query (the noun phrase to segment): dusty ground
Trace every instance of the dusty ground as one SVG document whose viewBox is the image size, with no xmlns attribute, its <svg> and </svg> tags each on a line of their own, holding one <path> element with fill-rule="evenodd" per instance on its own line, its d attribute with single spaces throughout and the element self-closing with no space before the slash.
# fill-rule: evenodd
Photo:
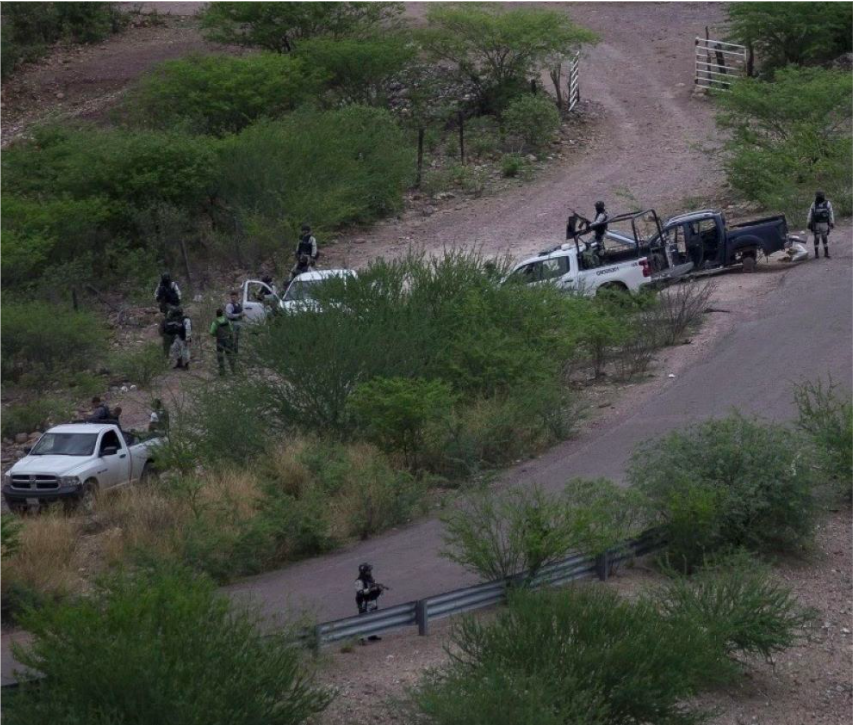
<svg viewBox="0 0 853 725">
<path fill-rule="evenodd" d="M 698 705 L 718 712 L 710 721 L 714 725 L 803 725 L 814 722 L 823 725 L 848 725 L 853 704 L 853 688 L 850 683 L 853 649 L 850 594 L 851 586 L 851 510 L 847 508 L 829 515 L 821 525 L 813 554 L 806 559 L 780 562 L 776 569 L 779 577 L 791 587 L 803 605 L 817 609 L 817 628 L 811 640 L 780 654 L 773 666 L 761 663 L 746 673 L 736 685 L 697 698 Z M 320 725 L 388 724 L 408 721 L 393 703 L 404 700 L 407 688 L 413 687 L 426 669 L 441 666 L 447 659 L 445 648 L 449 643 L 450 622 L 443 621 L 433 628 L 429 637 L 422 638 L 411 632 L 390 634 L 380 642 L 364 646 L 354 645 L 346 653 L 331 647 L 320 657 L 320 682 L 337 690 L 338 696 L 319 721 Z M 630 595 L 660 580 L 646 561 L 634 567 L 621 569 L 609 584 Z"/>
</svg>

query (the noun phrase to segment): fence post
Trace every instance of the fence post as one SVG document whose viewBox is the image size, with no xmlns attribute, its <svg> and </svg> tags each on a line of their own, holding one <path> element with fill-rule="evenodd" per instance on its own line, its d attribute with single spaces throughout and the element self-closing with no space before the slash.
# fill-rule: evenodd
<svg viewBox="0 0 853 725">
<path fill-rule="evenodd" d="M 321 649 L 322 643 L 322 625 L 319 624 L 314 626 L 313 631 L 313 639 L 312 643 L 315 651 L 317 652 Z"/>
<path fill-rule="evenodd" d="M 428 599 L 417 600 L 415 610 L 419 636 L 428 636 L 429 632 L 429 623 L 428 619 L 429 615 L 428 610 Z"/>
<path fill-rule="evenodd" d="M 595 570 L 599 580 L 602 581 L 606 581 L 609 574 L 609 552 L 605 551 L 597 556 L 595 560 Z"/>
</svg>

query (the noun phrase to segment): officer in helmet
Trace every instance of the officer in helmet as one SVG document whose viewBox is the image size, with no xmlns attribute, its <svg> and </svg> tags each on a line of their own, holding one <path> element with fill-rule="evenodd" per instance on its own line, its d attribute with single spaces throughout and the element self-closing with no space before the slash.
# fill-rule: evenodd
<svg viewBox="0 0 853 725">
<path fill-rule="evenodd" d="M 291 271 L 291 280 L 315 266 L 319 255 L 319 251 L 317 242 L 311 231 L 311 227 L 307 224 L 303 224 L 301 228 L 301 232 L 295 253 L 296 263 Z"/>
<path fill-rule="evenodd" d="M 817 260 L 819 256 L 819 243 L 822 239 L 825 258 L 830 258 L 828 247 L 828 240 L 830 232 L 834 227 L 834 213 L 831 203 L 826 197 L 823 191 L 818 190 L 815 194 L 815 199 L 809 210 L 807 219 L 808 229 L 814 234 L 814 255 Z"/>
<path fill-rule="evenodd" d="M 588 229 L 594 232 L 594 242 L 599 245 L 603 243 L 604 237 L 607 230 L 607 223 L 609 219 L 604 202 L 599 200 L 595 204 L 595 217 L 588 225 Z"/>
<path fill-rule="evenodd" d="M 361 563 L 358 569 L 358 577 L 355 582 L 356 592 L 356 602 L 359 614 L 365 614 L 378 610 L 378 599 L 387 588 L 382 584 L 380 584 L 375 581 L 372 573 L 373 569 L 372 565 L 368 563 Z M 382 638 L 376 635 L 372 635 L 362 640 L 362 644 L 368 641 L 376 641 Z"/>
<path fill-rule="evenodd" d="M 161 312 L 165 314 L 170 307 L 175 307 L 181 305 L 181 292 L 176 282 L 172 280 L 170 273 L 164 272 L 155 291 L 155 300 L 158 304 Z"/>
</svg>

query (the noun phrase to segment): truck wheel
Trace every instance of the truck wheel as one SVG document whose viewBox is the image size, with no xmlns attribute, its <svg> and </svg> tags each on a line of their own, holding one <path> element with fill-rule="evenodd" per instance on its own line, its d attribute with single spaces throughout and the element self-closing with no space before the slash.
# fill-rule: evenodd
<svg viewBox="0 0 853 725">
<path fill-rule="evenodd" d="M 742 258 L 742 271 L 745 273 L 754 273 L 756 270 L 757 262 L 755 256 L 751 255 L 747 255 Z"/>
<path fill-rule="evenodd" d="M 156 477 L 156 471 L 150 462 L 146 462 L 143 467 L 139 480 L 139 485 L 150 485 Z"/>
<path fill-rule="evenodd" d="M 84 484 L 78 502 L 78 508 L 85 513 L 92 513 L 94 509 L 95 503 L 99 493 L 99 487 L 98 482 L 94 479 L 88 479 Z"/>
</svg>

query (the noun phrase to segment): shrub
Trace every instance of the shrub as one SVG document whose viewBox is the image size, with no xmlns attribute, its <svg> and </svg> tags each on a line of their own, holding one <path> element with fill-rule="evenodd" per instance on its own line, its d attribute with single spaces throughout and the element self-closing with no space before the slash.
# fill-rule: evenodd
<svg viewBox="0 0 853 725">
<path fill-rule="evenodd" d="M 368 36 L 374 34 L 379 26 L 392 26 L 401 12 L 401 4 L 389 2 L 351 2 L 282 4 L 275 2 L 259 2 L 248 4 L 238 2 L 218 2 L 207 7 L 201 15 L 201 24 L 207 38 L 213 42 L 258 47 L 279 53 L 289 53 L 299 46 L 302 40 L 317 37 L 329 37 L 333 39 Z"/>
<path fill-rule="evenodd" d="M 661 291 L 656 297 L 651 313 L 660 343 L 666 345 L 675 345 L 682 341 L 685 334 L 692 328 L 698 326 L 711 296 L 712 288 L 709 283 L 693 283 L 675 285 Z"/>
<path fill-rule="evenodd" d="M 454 401 L 449 385 L 440 381 L 428 381 L 421 379 L 391 378 L 377 378 L 357 386 L 349 400 L 349 407 L 362 434 L 387 451 L 402 453 L 406 464 L 411 467 L 416 466 L 423 445 L 424 429 L 439 420 L 448 416 Z"/>
<path fill-rule="evenodd" d="M 401 36 L 391 35 L 382 35 L 377 37 L 360 39 L 346 38 L 341 39 L 319 38 L 309 39 L 300 43 L 295 53 L 296 58 L 303 59 L 307 67 L 317 69 L 329 79 L 326 84 L 337 100 L 342 102 L 372 105 L 384 105 L 386 98 L 386 85 L 396 76 L 400 74 L 413 59 L 416 53 L 414 46 Z"/>
<path fill-rule="evenodd" d="M 547 147 L 554 138 L 560 127 L 560 115 L 551 98 L 546 94 L 525 94 L 513 99 L 508 105 L 503 115 L 503 121 L 507 133 L 519 139 L 525 148 L 540 152 Z"/>
<path fill-rule="evenodd" d="M 20 539 L 21 521 L 10 514 L 4 513 L 0 518 L 0 542 L 2 546 L 0 550 L 0 556 L 4 560 L 15 553 L 18 549 L 20 545 Z"/>
<path fill-rule="evenodd" d="M 454 626 L 451 664 L 426 679 L 414 695 L 418 708 L 433 724 L 511 722 L 518 711 L 520 722 L 579 723 L 591 722 L 612 725 L 629 722 L 694 723 L 701 714 L 684 706 L 683 701 L 719 670 L 718 658 L 701 631 L 669 627 L 652 604 L 644 601 L 632 603 L 599 585 L 541 592 L 516 592 L 511 596 L 509 608 L 499 613 L 493 625 L 468 616 Z M 508 706 L 506 717 L 488 705 L 489 695 Z M 541 718 L 532 714 L 534 703 L 539 703 Z M 484 704 L 482 714 L 475 707 Z M 493 713 L 497 720 L 485 719 Z"/>
<path fill-rule="evenodd" d="M 799 413 L 797 426 L 810 436 L 819 453 L 818 462 L 824 475 L 838 485 L 840 491 L 849 499 L 853 494 L 853 406 L 849 393 L 839 388 L 830 381 L 825 385 L 820 380 L 816 383 L 805 383 L 795 389 L 794 398 Z"/>
<path fill-rule="evenodd" d="M 716 561 L 712 566 L 689 578 L 676 577 L 667 585 L 653 594 L 653 598 L 669 623 L 676 628 L 705 632 L 719 653 L 721 661 L 728 657 L 734 673 L 737 669 L 738 658 L 759 656 L 771 662 L 774 655 L 790 647 L 803 637 L 813 615 L 799 605 L 789 589 L 774 581 L 771 571 L 748 554 L 741 553 Z"/>
<path fill-rule="evenodd" d="M 511 154 L 506 154 L 502 157 L 501 168 L 503 176 L 507 178 L 514 178 L 520 176 L 527 167 L 525 159 L 519 154 L 513 153 Z"/>
<path fill-rule="evenodd" d="M 485 580 L 497 580 L 526 572 L 524 583 L 529 583 L 542 566 L 564 557 L 578 543 L 579 531 L 571 511 L 556 497 L 537 488 L 527 489 L 516 489 L 497 495 L 485 491 L 469 496 L 463 507 L 447 514 L 443 519 L 445 527 L 443 556 L 478 574 Z"/>
<path fill-rule="evenodd" d="M 2 437 L 11 438 L 20 433 L 29 433 L 39 430 L 43 430 L 51 425 L 67 421 L 71 415 L 71 405 L 53 398 L 39 397 L 27 403 L 10 406 L 3 411 L 2 420 Z"/>
<path fill-rule="evenodd" d="M 95 596 L 28 614 L 24 624 L 34 638 L 29 648 L 16 648 L 15 655 L 23 665 L 47 676 L 48 688 L 23 685 L 5 716 L 12 723 L 103 723 L 134 720 L 148 722 L 168 717 L 182 723 L 302 723 L 323 710 L 330 700 L 329 694 L 314 685 L 302 662 L 301 653 L 286 635 L 261 635 L 255 617 L 245 611 L 232 609 L 229 599 L 216 593 L 211 583 L 180 568 L 119 574 L 102 581 Z"/>
<path fill-rule="evenodd" d="M 853 88 L 853 79 L 849 73 L 818 68 L 789 68 L 777 72 L 772 83 L 745 78 L 733 84 L 730 93 L 720 95 L 721 110 L 717 122 L 730 132 L 725 166 L 730 184 L 746 198 L 769 208 L 783 211 L 791 217 L 804 219 L 816 188 L 823 189 L 833 201 L 837 214 L 848 215 L 853 211 L 853 171 L 848 163 L 853 145 L 849 132 L 852 111 L 849 101 Z"/>
<path fill-rule="evenodd" d="M 323 74 L 318 72 L 318 66 L 309 62 L 272 53 L 240 57 L 217 55 L 197 56 L 164 62 L 143 77 L 132 92 L 127 108 L 130 117 L 137 125 L 166 129 L 180 124 L 198 133 L 218 135 L 238 132 L 260 118 L 281 116 L 315 97 L 322 87 Z"/>
<path fill-rule="evenodd" d="M 819 63 L 832 60 L 844 53 L 853 50 L 853 18 L 848 7 L 828 2 L 801 4 L 745 2 L 735 2 L 726 7 L 730 23 L 729 31 L 732 39 L 747 46 L 758 54 L 763 70 L 770 73 L 789 64 Z"/>
<path fill-rule="evenodd" d="M 809 541 L 812 535 L 815 504 L 812 488 L 813 475 L 808 461 L 804 460 L 798 447 L 791 445 L 789 431 L 777 425 L 764 423 L 735 413 L 721 420 L 712 420 L 674 432 L 640 446 L 631 459 L 628 472 L 628 480 L 649 497 L 652 507 L 665 530 L 669 556 L 676 567 L 689 569 L 701 565 L 707 554 L 738 547 L 764 553 L 798 549 Z"/>
<path fill-rule="evenodd" d="M 36 380 L 91 365 L 96 348 L 103 344 L 106 334 L 101 324 L 94 315 L 84 312 L 76 312 L 51 304 L 30 300 L 25 303 L 8 302 L 4 305 L 2 323 L 3 346 L 2 357 L 3 376 L 16 381 L 25 373 Z"/>
<path fill-rule="evenodd" d="M 352 106 L 345 109 L 325 112 L 303 111 L 276 122 L 259 122 L 223 142 L 220 194 L 232 209 L 240 229 L 277 239 L 294 238 L 304 220 L 314 220 L 315 234 L 348 223 L 362 223 L 372 221 L 400 208 L 403 193 L 413 174 L 412 150 L 388 113 L 380 109 Z"/>
<path fill-rule="evenodd" d="M 116 3 L 66 2 L 43 2 L 36 5 L 25 2 L 10 2 L 3 5 L 2 42 L 2 74 L 5 79 L 19 63 L 35 60 L 47 52 L 48 48 L 60 40 L 82 43 L 95 43 L 122 29 L 126 23 L 125 14 L 116 7 Z"/>
<path fill-rule="evenodd" d="M 136 348 L 122 350 L 113 354 L 108 362 L 108 366 L 112 372 L 124 381 L 135 383 L 142 387 L 148 387 L 155 378 L 166 371 L 166 359 L 164 358 L 162 344 L 155 342 L 150 342 Z"/>
</svg>

